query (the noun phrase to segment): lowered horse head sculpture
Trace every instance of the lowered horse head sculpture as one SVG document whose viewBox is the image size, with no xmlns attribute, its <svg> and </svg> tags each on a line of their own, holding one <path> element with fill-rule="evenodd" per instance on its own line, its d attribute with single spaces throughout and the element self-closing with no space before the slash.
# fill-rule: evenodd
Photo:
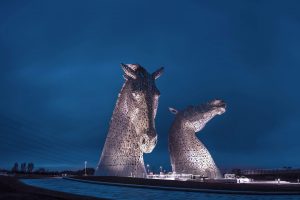
<svg viewBox="0 0 300 200">
<path fill-rule="evenodd" d="M 146 172 L 143 157 L 143 153 L 151 153 L 157 142 L 157 135 L 155 127 L 155 118 L 157 110 L 160 93 L 155 84 L 155 80 L 163 73 L 163 67 L 154 72 L 155 73 L 150 74 L 141 66 L 137 64 L 121 64 L 124 74 L 125 82 L 119 94 L 117 102 L 111 120 L 109 130 L 101 156 L 95 175 L 102 176 L 123 176 L 146 177 Z"/>
<path fill-rule="evenodd" d="M 169 147 L 171 163 L 173 172 L 180 173 L 199 175 L 204 177 L 213 178 L 220 178 L 221 176 L 219 171 L 216 165 L 209 152 L 201 141 L 196 137 L 195 133 L 198 132 L 204 128 L 207 122 L 208 122 L 217 115 L 220 115 L 224 113 L 226 108 L 226 104 L 221 100 L 214 100 L 204 104 L 197 106 L 190 106 L 185 109 L 186 110 L 178 111 L 172 108 L 169 108 L 170 112 L 176 115 L 175 119 L 171 127 L 169 134 Z"/>
</svg>

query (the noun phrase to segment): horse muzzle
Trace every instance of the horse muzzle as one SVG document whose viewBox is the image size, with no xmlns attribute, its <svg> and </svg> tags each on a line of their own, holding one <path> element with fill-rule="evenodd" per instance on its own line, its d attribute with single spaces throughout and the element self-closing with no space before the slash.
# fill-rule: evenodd
<svg viewBox="0 0 300 200">
<path fill-rule="evenodd" d="M 146 135 L 146 134 L 142 136 L 140 142 L 140 147 L 142 152 L 145 153 L 151 153 L 155 147 L 157 143 L 157 137 L 156 133 L 155 136 L 150 136 Z"/>
</svg>

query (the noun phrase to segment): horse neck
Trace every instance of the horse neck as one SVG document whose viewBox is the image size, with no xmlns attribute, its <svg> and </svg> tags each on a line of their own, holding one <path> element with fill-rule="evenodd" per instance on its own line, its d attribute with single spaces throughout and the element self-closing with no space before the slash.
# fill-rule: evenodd
<svg viewBox="0 0 300 200">
<path fill-rule="evenodd" d="M 185 143 L 189 143 L 194 141 L 197 140 L 199 141 L 195 134 L 195 131 L 190 128 L 185 126 L 184 121 L 184 120 L 180 118 L 176 118 L 174 122 L 171 129 L 172 135 L 171 137 L 174 137 L 175 140 L 180 140 Z"/>
<path fill-rule="evenodd" d="M 128 95 L 129 89 L 126 81 L 123 85 L 123 86 L 118 96 L 118 99 L 111 119 L 110 126 L 109 134 L 115 134 L 118 136 L 113 139 L 118 139 L 121 143 L 124 139 L 124 137 L 134 134 L 135 134 L 135 130 L 131 121 L 129 117 L 132 111 L 130 109 L 130 105 L 128 105 L 129 101 L 128 100 Z M 136 137 L 130 137 L 133 139 Z M 133 144 L 136 141 L 132 141 Z"/>
</svg>

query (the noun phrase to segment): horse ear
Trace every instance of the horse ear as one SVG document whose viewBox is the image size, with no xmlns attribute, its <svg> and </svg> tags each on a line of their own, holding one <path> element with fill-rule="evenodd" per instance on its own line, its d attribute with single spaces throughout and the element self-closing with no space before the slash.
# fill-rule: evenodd
<svg viewBox="0 0 300 200">
<path fill-rule="evenodd" d="M 169 107 L 169 111 L 173 114 L 176 115 L 178 112 L 179 111 L 173 108 Z"/>
<path fill-rule="evenodd" d="M 121 66 L 126 76 L 125 78 L 124 76 L 125 79 L 129 77 L 133 78 L 134 79 L 138 78 L 137 77 L 134 70 L 129 67 L 126 65 L 122 63 L 121 62 Z"/>
<path fill-rule="evenodd" d="M 164 71 L 164 67 L 162 67 L 160 68 L 154 72 L 152 73 L 152 77 L 155 79 L 159 78 L 163 73 Z"/>
</svg>

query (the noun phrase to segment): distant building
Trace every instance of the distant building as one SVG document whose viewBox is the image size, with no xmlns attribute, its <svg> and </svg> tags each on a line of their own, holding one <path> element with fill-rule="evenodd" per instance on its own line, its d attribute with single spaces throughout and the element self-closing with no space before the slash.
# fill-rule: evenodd
<svg viewBox="0 0 300 200">
<path fill-rule="evenodd" d="M 285 168 L 282 168 L 278 169 L 251 169 L 241 170 L 241 175 L 257 180 L 277 180 L 279 179 L 283 181 L 299 182 L 300 176 L 300 169 Z"/>
</svg>

